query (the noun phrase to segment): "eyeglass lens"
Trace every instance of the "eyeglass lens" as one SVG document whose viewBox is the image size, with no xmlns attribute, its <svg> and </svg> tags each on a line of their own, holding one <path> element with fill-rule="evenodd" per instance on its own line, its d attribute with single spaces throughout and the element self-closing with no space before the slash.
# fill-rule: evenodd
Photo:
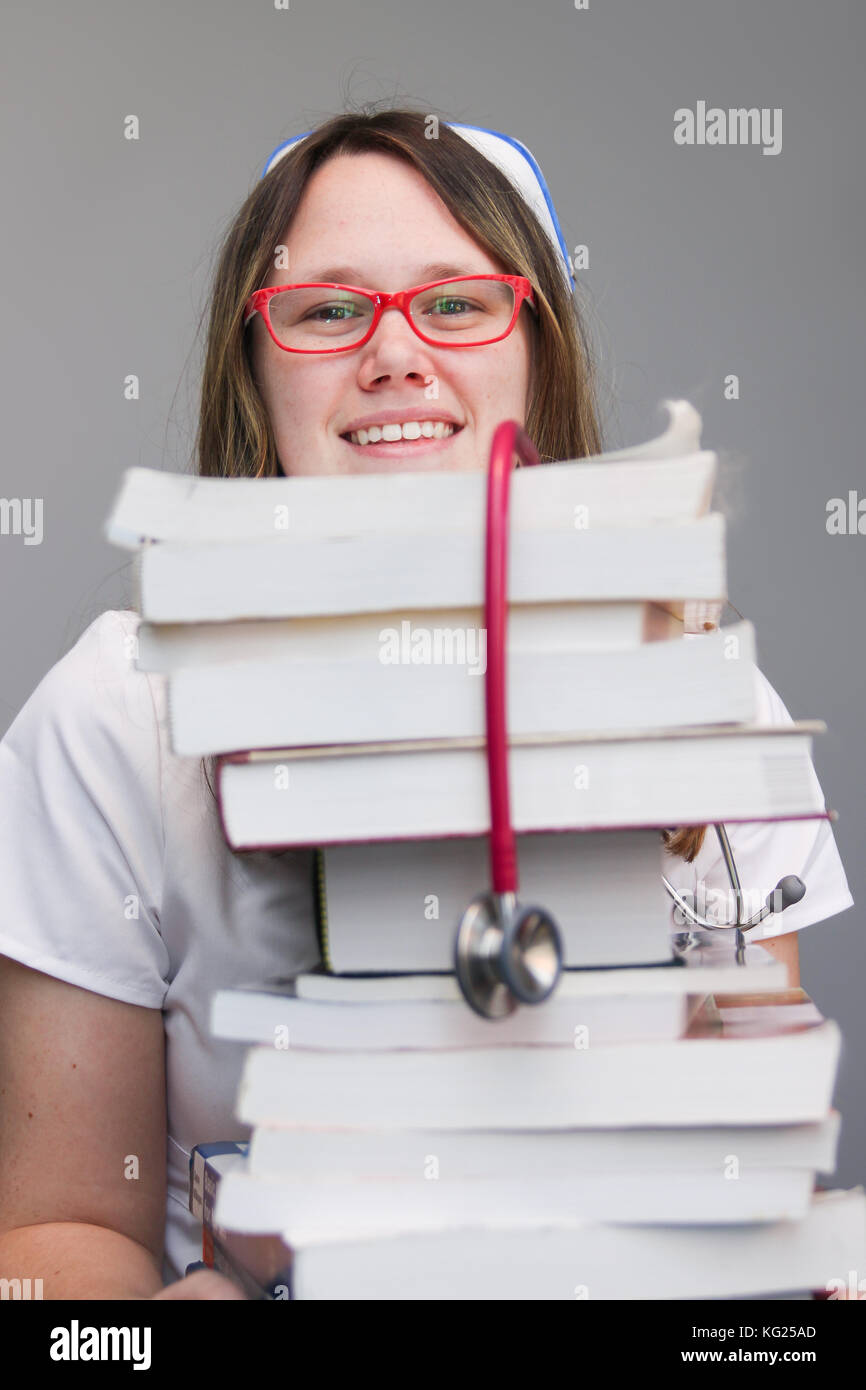
<svg viewBox="0 0 866 1390">
<path fill-rule="evenodd" d="M 498 337 L 506 331 L 513 315 L 515 296 L 511 285 L 500 280 L 456 279 L 415 294 L 409 304 L 410 317 L 427 338 L 470 346 Z M 269 303 L 271 325 L 275 335 L 285 347 L 312 350 L 348 346 L 361 340 L 369 330 L 374 312 L 374 302 L 366 295 L 348 290 L 319 287 L 300 287 L 283 291 L 271 297 Z"/>
</svg>

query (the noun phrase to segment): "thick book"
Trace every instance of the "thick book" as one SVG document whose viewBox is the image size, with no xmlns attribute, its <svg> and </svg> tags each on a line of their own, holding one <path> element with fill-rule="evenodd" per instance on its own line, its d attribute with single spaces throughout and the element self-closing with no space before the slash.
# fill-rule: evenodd
<svg viewBox="0 0 866 1390">
<path fill-rule="evenodd" d="M 478 894 L 489 873 L 489 853 L 482 839 L 446 839 L 329 846 L 318 856 L 317 901 L 323 962 L 334 973 L 452 971 L 456 926 L 467 905 Z M 516 839 L 523 902 L 543 902 L 561 928 L 564 965 L 572 967 L 657 964 L 671 958 L 671 903 L 661 879 L 664 852 L 657 829 L 566 834 L 521 835 Z"/>
<path fill-rule="evenodd" d="M 484 595 L 484 532 L 425 532 L 338 535 L 315 539 L 277 538 L 193 543 L 163 542 L 148 544 L 136 556 L 135 575 L 138 612 L 151 622 L 200 622 L 480 605 Z M 664 525 L 540 531 L 517 530 L 510 539 L 508 591 L 512 602 L 533 603 L 613 599 L 722 600 L 726 592 L 724 517 L 714 512 L 693 522 Z M 424 474 L 431 483 L 447 475 Z"/>
<path fill-rule="evenodd" d="M 792 1168 L 831 1175 L 836 1167 L 841 1115 L 834 1109 L 822 1121 L 793 1125 L 727 1126 L 683 1128 L 577 1129 L 522 1131 L 469 1129 L 460 1131 L 362 1129 L 292 1129 L 260 1125 L 252 1132 L 247 1163 L 237 1169 L 264 1178 L 305 1175 L 310 1179 L 335 1177 L 421 1179 L 430 1169 L 426 1156 L 435 1153 L 439 1172 L 447 1178 L 479 1180 L 493 1175 L 516 1182 L 540 1176 L 555 1181 L 579 1177 L 585 1172 L 628 1175 L 663 1174 L 675 1185 L 677 1172 L 731 1175 L 725 1181 L 735 1181 L 734 1172 Z"/>
<path fill-rule="evenodd" d="M 483 558 L 486 476 L 483 472 L 249 479 L 193 478 L 140 469 L 129 469 L 105 527 L 108 540 L 136 550 L 137 606 L 143 618 L 152 623 L 200 623 L 474 606 L 483 603 Z M 707 601 L 716 613 L 725 596 L 724 517 L 708 512 L 717 462 L 715 453 L 699 450 L 700 418 L 687 402 L 668 402 L 670 425 L 655 441 L 611 454 L 517 471 L 512 480 L 509 598 L 512 603 L 657 600 L 684 606 Z"/>
<path fill-rule="evenodd" d="M 419 610 L 411 614 L 398 610 L 383 613 L 181 624 L 139 622 L 136 669 L 171 675 L 185 668 L 218 667 L 228 663 L 269 661 L 275 658 L 298 663 L 332 659 L 337 652 L 342 660 L 365 659 L 378 648 L 382 630 L 398 633 L 400 654 L 415 655 L 418 650 L 417 632 L 477 631 L 483 627 L 483 608 L 479 607 Z M 547 604 L 510 604 L 508 614 L 508 651 L 529 652 L 551 650 L 575 652 L 627 651 L 650 642 L 675 640 L 686 632 L 684 619 L 657 603 L 635 601 Z M 408 637 L 404 637 L 406 622 L 411 624 Z"/>
<path fill-rule="evenodd" d="M 694 929 L 683 942 L 684 933 L 674 937 L 675 953 L 671 960 L 654 968 L 634 967 L 564 969 L 553 996 L 582 1001 L 599 998 L 609 1004 L 617 996 L 625 1002 L 662 994 L 701 996 L 722 993 L 727 997 L 755 999 L 764 994 L 769 1002 L 788 1003 L 787 968 L 759 944 L 747 941 L 737 961 L 731 932 Z M 454 972 L 370 973 L 335 974 L 329 964 L 327 942 L 319 938 L 324 962 L 319 968 L 274 984 L 278 992 L 287 989 L 298 999 L 339 1004 L 406 1003 L 416 1001 L 465 1003 Z M 231 997 L 231 989 L 218 994 Z"/>
<path fill-rule="evenodd" d="M 745 948 L 750 956 L 764 957 L 758 964 L 684 968 L 676 964 L 647 971 L 640 968 L 592 971 L 564 970 L 553 995 L 541 1006 L 521 1009 L 494 1023 L 467 1009 L 453 975 L 325 976 L 310 974 L 280 983 L 218 990 L 211 999 L 210 1034 L 221 1039 L 254 1043 L 268 1043 L 278 1048 L 317 1048 L 325 1051 L 510 1046 L 515 1044 L 576 1045 L 661 1041 L 680 1037 L 707 994 L 720 986 L 746 994 L 785 990 L 787 968 L 758 947 Z"/>
<path fill-rule="evenodd" d="M 683 1300 L 737 1297 L 827 1288 L 851 1269 L 862 1268 L 866 1234 L 866 1196 L 861 1188 L 816 1193 L 803 1220 L 722 1226 L 644 1227 L 587 1222 L 567 1230 L 548 1226 L 534 1230 L 483 1230 L 471 1227 L 374 1239 L 311 1241 L 293 1245 L 292 1296 L 298 1300 L 525 1300 L 626 1299 Z"/>
<path fill-rule="evenodd" d="M 563 1228 L 579 1222 L 613 1222 L 634 1225 L 707 1225 L 801 1219 L 808 1213 L 816 1173 L 794 1167 L 752 1170 L 741 1166 L 735 1179 L 726 1178 L 724 1164 L 715 1172 L 683 1170 L 627 1174 L 588 1170 L 555 1179 L 540 1166 L 535 1173 L 515 1180 L 496 1171 L 479 1178 L 457 1178 L 442 1170 L 435 1144 L 427 1157 L 427 1170 L 412 1177 L 335 1175 L 317 1179 L 303 1172 L 261 1177 L 237 1168 L 222 1179 L 217 1198 L 219 1221 L 223 1227 L 251 1234 L 279 1231 L 292 1247 L 310 1241 L 381 1239 L 423 1231 L 433 1232 L 468 1226 L 488 1230 L 548 1227 Z"/>
<path fill-rule="evenodd" d="M 225 540 L 250 541 L 279 537 L 301 540 L 332 536 L 403 535 L 411 532 L 483 534 L 486 503 L 485 471 L 288 477 L 267 479 L 205 478 L 138 468 L 127 469 L 104 530 L 109 542 L 135 550 L 145 541 L 206 546 Z M 717 467 L 716 454 L 700 448 L 701 417 L 687 401 L 668 401 L 668 426 L 659 436 L 642 444 L 589 458 L 515 470 L 511 483 L 514 530 L 573 531 L 615 526 L 646 527 L 695 519 L 708 511 Z"/>
<path fill-rule="evenodd" d="M 646 1126 L 690 1126 L 811 1123 L 824 1119 L 830 1108 L 840 1049 L 840 1028 L 831 1020 L 804 1022 L 798 1027 L 768 1020 L 752 1036 L 727 1038 L 720 1030 L 673 1041 L 565 1048 L 550 1046 L 479 1047 L 433 1051 L 352 1051 L 281 1050 L 259 1045 L 247 1051 L 235 1114 L 242 1123 L 293 1128 L 336 1125 L 346 1128 L 441 1129 L 489 1128 L 522 1130 Z"/>
<path fill-rule="evenodd" d="M 468 1009 L 464 1001 L 415 1000 L 389 1003 L 330 1003 L 297 998 L 288 984 L 284 989 L 220 990 L 212 1001 L 210 1029 L 213 1036 L 236 1041 L 266 1043 L 285 1048 L 313 1048 L 328 1051 L 357 1048 L 362 1050 L 427 1049 L 502 1046 L 518 1044 L 574 1047 L 576 1034 L 594 1044 L 666 1040 L 683 1035 L 695 997 L 679 993 L 642 996 L 621 995 L 576 999 L 560 989 L 543 1007 L 522 1009 L 492 1025 Z"/>
<path fill-rule="evenodd" d="M 571 831 L 828 817 L 811 762 L 812 735 L 827 728 L 821 721 L 799 721 L 790 725 L 713 726 L 672 730 L 640 730 L 609 734 L 515 735 L 508 740 L 512 823 L 516 832 Z M 223 755 L 217 761 L 217 790 L 223 831 L 230 847 L 246 849 L 487 834 L 489 827 L 489 795 L 484 738 L 468 738 L 259 750 Z"/>
<path fill-rule="evenodd" d="M 383 624 L 362 657 L 333 647 L 327 657 L 302 661 L 272 653 L 271 658 L 240 660 L 237 653 L 228 661 L 179 669 L 169 677 L 168 702 L 172 748 L 179 755 L 200 756 L 233 750 L 401 739 L 479 736 L 485 731 L 486 633 L 483 628 L 427 628 L 402 618 L 399 629 Z M 505 677 L 509 727 L 512 734 L 557 733 L 577 728 L 602 732 L 627 728 L 749 723 L 756 715 L 754 629 L 744 622 L 694 640 L 655 641 L 628 651 L 572 652 L 562 646 L 522 648 L 509 641 Z"/>
</svg>

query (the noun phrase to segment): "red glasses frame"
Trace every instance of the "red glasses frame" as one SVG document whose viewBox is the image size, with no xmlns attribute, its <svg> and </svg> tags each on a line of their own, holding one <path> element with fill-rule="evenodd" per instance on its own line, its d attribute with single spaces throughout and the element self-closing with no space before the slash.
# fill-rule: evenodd
<svg viewBox="0 0 866 1390">
<path fill-rule="evenodd" d="M 411 328 L 422 341 L 434 347 L 454 348 L 484 346 L 501 340 L 512 332 L 525 300 L 537 315 L 535 297 L 530 281 L 525 277 L 503 274 L 482 274 L 471 276 L 451 277 L 415 286 L 392 294 L 376 292 L 362 287 L 322 282 L 301 282 L 297 284 L 262 288 L 252 294 L 243 306 L 243 328 L 257 312 L 261 313 L 271 338 L 280 350 L 309 354 L 338 353 L 356 350 L 370 340 L 386 308 L 394 307 L 400 310 Z M 342 347 L 313 349 L 290 348 L 279 341 L 274 332 L 270 321 L 269 304 L 273 296 L 283 291 L 298 288 L 320 288 L 344 290 L 364 295 L 374 302 L 373 318 L 369 329 L 362 339 Z M 495 337 L 471 344 L 453 343 L 426 336 L 411 318 L 408 305 L 413 296 L 422 291 L 444 285 L 467 280 L 499 281 L 511 285 L 515 295 L 513 315 L 506 329 Z"/>
</svg>

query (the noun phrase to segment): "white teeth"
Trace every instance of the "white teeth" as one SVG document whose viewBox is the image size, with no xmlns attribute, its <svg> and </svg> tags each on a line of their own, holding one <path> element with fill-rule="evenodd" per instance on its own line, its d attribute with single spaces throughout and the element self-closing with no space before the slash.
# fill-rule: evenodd
<svg viewBox="0 0 866 1390">
<path fill-rule="evenodd" d="M 445 438 L 454 433 L 456 427 L 449 422 L 428 420 L 420 421 L 406 421 L 402 425 L 395 423 L 382 426 L 374 425 L 350 433 L 349 437 L 352 442 L 362 445 L 381 441 L 395 442 L 402 438 L 413 440 L 422 436 L 426 438 Z"/>
</svg>

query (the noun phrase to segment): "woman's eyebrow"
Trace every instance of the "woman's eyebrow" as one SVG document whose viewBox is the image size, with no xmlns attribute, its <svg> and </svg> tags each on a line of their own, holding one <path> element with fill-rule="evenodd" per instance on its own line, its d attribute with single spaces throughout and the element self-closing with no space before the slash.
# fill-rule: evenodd
<svg viewBox="0 0 866 1390">
<path fill-rule="evenodd" d="M 306 284 L 319 282 L 352 284 L 369 288 L 374 286 L 365 285 L 366 276 L 364 272 L 353 266 L 333 266 L 315 270 L 306 279 Z M 418 269 L 413 283 L 420 284 L 435 280 L 483 273 L 466 267 L 443 263 L 430 263 Z"/>
</svg>

